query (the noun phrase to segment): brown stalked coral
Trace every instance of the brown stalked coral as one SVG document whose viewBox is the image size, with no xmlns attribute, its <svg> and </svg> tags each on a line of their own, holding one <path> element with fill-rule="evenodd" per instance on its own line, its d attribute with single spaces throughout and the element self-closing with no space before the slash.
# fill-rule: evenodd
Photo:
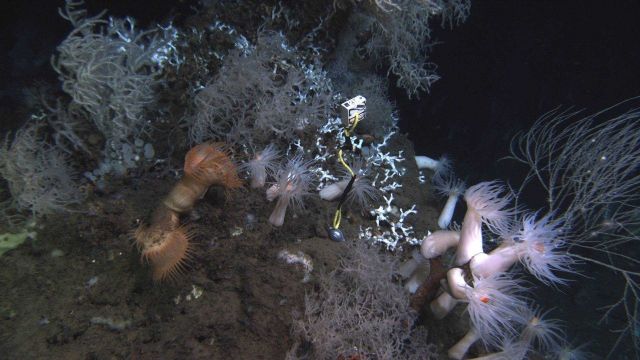
<svg viewBox="0 0 640 360">
<path fill-rule="evenodd" d="M 153 265 L 153 281 L 161 281 L 167 279 L 175 279 L 184 269 L 186 261 L 190 259 L 192 251 L 192 247 L 189 242 L 191 237 L 191 234 L 187 227 L 181 226 L 169 231 L 159 226 L 142 226 L 137 229 L 135 234 L 138 247 L 141 249 L 143 260 L 146 260 Z"/>
<path fill-rule="evenodd" d="M 225 143 L 205 143 L 196 146 L 187 153 L 184 166 L 185 176 L 189 176 L 200 182 L 209 186 L 214 185 L 221 185 L 227 188 L 236 188 L 241 186 L 241 182 L 237 175 L 236 165 L 232 162 L 228 148 Z"/>
<path fill-rule="evenodd" d="M 175 279 L 184 269 L 186 261 L 190 258 L 192 251 L 190 240 L 192 235 L 189 229 L 179 224 L 179 215 L 190 211 L 198 200 L 202 198 L 210 186 L 219 185 L 229 189 L 241 187 L 241 181 L 237 175 L 237 170 L 224 143 L 205 143 L 196 146 L 189 151 L 185 157 L 184 176 L 174 187 L 154 212 L 151 225 L 141 225 L 134 233 L 135 241 L 142 255 L 142 259 L 150 262 L 153 268 L 153 280 L 158 281 L 166 279 Z"/>
<path fill-rule="evenodd" d="M 232 189 L 240 187 L 242 183 L 237 174 L 237 169 L 231 158 L 225 144 L 221 143 L 203 143 L 192 148 L 186 155 L 184 169 L 185 175 L 172 190 L 163 202 L 167 207 L 179 213 L 189 212 L 197 200 L 203 197 L 209 187 L 213 185 L 219 185 L 228 189 Z"/>
</svg>

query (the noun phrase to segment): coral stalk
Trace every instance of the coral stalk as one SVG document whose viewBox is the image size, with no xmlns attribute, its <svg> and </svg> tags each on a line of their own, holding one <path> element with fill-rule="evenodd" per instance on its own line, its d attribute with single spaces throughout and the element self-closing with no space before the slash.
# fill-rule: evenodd
<svg viewBox="0 0 640 360">
<path fill-rule="evenodd" d="M 474 327 L 471 327 L 464 337 L 458 341 L 455 345 L 448 350 L 448 354 L 449 358 L 457 360 L 461 360 L 465 356 L 469 349 L 476 341 L 480 339 L 480 337 Z"/>
<path fill-rule="evenodd" d="M 444 230 L 440 230 L 432 233 L 423 239 L 420 251 L 425 258 L 430 259 L 440 256 L 445 253 L 448 249 L 458 245 L 460 238 L 460 233 L 456 231 Z"/>
<path fill-rule="evenodd" d="M 456 265 L 460 266 L 466 263 L 475 255 L 483 252 L 482 227 L 483 223 L 489 226 L 492 231 L 499 233 L 505 233 L 509 225 L 509 219 L 514 214 L 514 210 L 507 208 L 512 198 L 511 194 L 502 195 L 505 191 L 505 187 L 497 181 L 483 182 L 473 186 L 466 190 L 465 194 L 465 198 L 467 205 L 467 211 L 464 218 L 460 236 L 460 243 L 457 250 L 456 259 Z"/>
</svg>

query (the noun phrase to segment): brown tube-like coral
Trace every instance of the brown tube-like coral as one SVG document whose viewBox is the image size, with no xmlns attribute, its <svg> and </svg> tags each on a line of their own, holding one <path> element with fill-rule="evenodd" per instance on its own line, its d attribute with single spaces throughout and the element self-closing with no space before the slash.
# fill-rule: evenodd
<svg viewBox="0 0 640 360">
<path fill-rule="evenodd" d="M 141 258 L 152 264 L 153 268 L 153 281 L 160 281 L 168 278 L 173 279 L 182 272 L 185 262 L 191 257 L 192 248 L 189 241 L 191 236 L 190 232 L 183 226 L 180 226 L 178 214 L 161 204 L 154 212 L 153 220 L 151 225 L 142 225 L 137 228 L 134 234 L 136 240 L 136 244 L 141 253 Z"/>
<path fill-rule="evenodd" d="M 204 195 L 209 187 L 213 185 L 219 185 L 229 189 L 237 188 L 241 186 L 241 181 L 238 176 L 236 167 L 232 160 L 225 144 L 221 143 L 204 143 L 194 147 L 185 155 L 184 176 L 174 187 L 167 197 L 163 200 L 163 204 L 173 211 L 180 213 L 185 213 L 191 210 L 197 200 L 201 199 Z"/>
<path fill-rule="evenodd" d="M 150 262 L 153 268 L 153 281 L 160 281 L 168 278 L 173 279 L 183 271 L 185 263 L 190 257 L 193 251 L 190 242 L 192 235 L 188 228 L 180 225 L 179 216 L 190 211 L 198 200 L 202 198 L 210 186 L 217 185 L 223 186 L 228 190 L 240 187 L 242 183 L 237 174 L 237 170 L 225 145 L 221 143 L 204 143 L 196 146 L 189 151 L 185 157 L 184 176 L 173 188 L 169 194 L 155 210 L 152 219 L 151 225 L 141 225 L 134 233 L 136 243 L 142 255 L 142 259 Z"/>
</svg>

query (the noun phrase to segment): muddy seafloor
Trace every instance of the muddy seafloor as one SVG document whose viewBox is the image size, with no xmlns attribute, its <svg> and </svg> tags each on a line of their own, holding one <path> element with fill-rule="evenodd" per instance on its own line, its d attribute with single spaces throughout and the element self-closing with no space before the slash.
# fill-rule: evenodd
<svg viewBox="0 0 640 360">
<path fill-rule="evenodd" d="M 0 304 L 2 319 L 0 323 L 2 359 L 282 359 L 295 341 L 291 331 L 292 322 L 303 314 L 305 293 L 315 291 L 315 280 L 304 283 L 301 266 L 287 264 L 278 258 L 280 250 L 301 251 L 313 259 L 314 273 L 333 271 L 345 244 L 328 240 L 325 230 L 337 204 L 321 201 L 315 193 L 307 199 L 305 209 L 296 213 L 289 212 L 281 229 L 271 226 L 267 221 L 274 204 L 266 201 L 263 189 L 241 189 L 226 196 L 222 190 L 213 188 L 184 220 L 194 231 L 195 256 L 189 263 L 189 269 L 175 282 L 153 283 L 148 266 L 141 262 L 137 249 L 132 245 L 131 232 L 142 221 L 147 219 L 154 207 L 178 179 L 173 177 L 150 173 L 114 187 L 107 193 L 94 193 L 88 201 L 87 210 L 66 215 L 52 216 L 41 222 L 36 240 L 30 241 L 0 257 L 0 282 L 3 286 Z M 396 206 L 407 209 L 415 202 L 419 213 L 408 217 L 418 236 L 434 229 L 440 200 L 430 195 L 428 183 L 420 184 L 414 161 L 404 160 L 407 171 L 395 196 Z M 360 211 L 348 211 L 343 215 L 342 228 L 349 241 L 356 241 L 360 224 L 373 224 L 372 218 Z M 404 136 L 396 136 L 390 147 L 391 151 L 404 150 L 405 159 L 413 159 L 413 148 Z M 457 335 L 434 337 L 449 347 Z M 408 247 L 397 255 L 408 256 Z"/>
</svg>

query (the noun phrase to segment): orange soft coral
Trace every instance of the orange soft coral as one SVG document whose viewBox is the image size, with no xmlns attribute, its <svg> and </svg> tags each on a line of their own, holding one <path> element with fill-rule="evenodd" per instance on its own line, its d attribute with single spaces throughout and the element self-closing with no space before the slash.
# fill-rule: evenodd
<svg viewBox="0 0 640 360">
<path fill-rule="evenodd" d="M 147 261 L 153 265 L 153 281 L 161 281 L 167 279 L 175 279 L 178 275 L 184 271 L 184 267 L 187 261 L 191 258 L 192 248 L 190 241 L 192 234 L 186 226 L 180 226 L 170 230 L 163 227 L 162 225 L 155 225 L 149 226 L 141 225 L 135 232 L 136 242 L 142 254 L 142 259 Z"/>
<path fill-rule="evenodd" d="M 233 189 L 241 186 L 241 181 L 237 174 L 237 168 L 231 159 L 230 154 L 225 144 L 221 143 L 203 143 L 192 148 L 185 157 L 184 176 L 174 187 L 170 193 L 163 201 L 164 205 L 173 210 L 179 213 L 184 213 L 190 211 L 196 201 L 203 197 L 209 187 L 213 185 L 220 185 L 228 189 Z"/>
<path fill-rule="evenodd" d="M 185 173 L 185 177 L 191 177 L 196 181 L 208 186 L 215 185 L 220 185 L 230 189 L 241 187 L 241 181 L 237 175 L 237 170 L 235 165 L 231 159 L 231 154 L 225 143 L 203 143 L 192 148 L 186 155 L 184 169 Z"/>
<path fill-rule="evenodd" d="M 219 184 L 227 189 L 233 189 L 241 186 L 241 181 L 237 175 L 237 170 L 225 145 L 221 143 L 205 143 L 196 146 L 187 153 L 185 160 L 184 175 L 154 212 L 151 225 L 141 225 L 134 233 L 135 240 L 144 260 L 148 260 L 153 268 L 153 280 L 160 281 L 168 278 L 175 279 L 183 270 L 185 264 L 191 256 L 193 250 L 190 244 L 192 234 L 187 227 L 179 225 L 179 215 L 190 211 L 198 200 L 203 197 L 210 186 Z"/>
</svg>

